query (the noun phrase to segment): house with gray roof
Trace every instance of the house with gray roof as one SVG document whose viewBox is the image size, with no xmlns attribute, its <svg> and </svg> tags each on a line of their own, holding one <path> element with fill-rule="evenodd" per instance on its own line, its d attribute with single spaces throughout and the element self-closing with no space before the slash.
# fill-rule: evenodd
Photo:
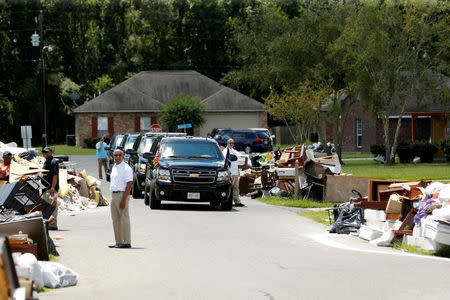
<svg viewBox="0 0 450 300">
<path fill-rule="evenodd" d="M 84 138 L 101 136 L 108 131 L 111 135 L 118 133 L 148 131 L 152 125 L 158 124 L 160 110 L 162 105 L 171 100 L 177 95 L 181 94 L 199 97 L 206 106 L 206 123 L 200 128 L 195 128 L 195 134 L 205 136 L 214 128 L 228 128 L 239 129 L 255 127 L 267 127 L 267 116 L 261 103 L 219 83 L 195 71 L 143 71 L 117 85 L 113 88 L 78 107 L 74 110 L 75 120 L 75 128 L 78 145 L 84 145 Z M 163 124 L 160 125 L 167 131 Z"/>
</svg>

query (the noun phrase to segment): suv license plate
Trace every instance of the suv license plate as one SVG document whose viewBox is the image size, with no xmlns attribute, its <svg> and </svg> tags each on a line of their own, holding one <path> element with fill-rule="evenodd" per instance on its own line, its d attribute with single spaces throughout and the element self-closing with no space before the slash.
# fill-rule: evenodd
<svg viewBox="0 0 450 300">
<path fill-rule="evenodd" d="M 200 199 L 200 193 L 198 193 L 188 192 L 187 197 L 187 199 Z"/>
</svg>

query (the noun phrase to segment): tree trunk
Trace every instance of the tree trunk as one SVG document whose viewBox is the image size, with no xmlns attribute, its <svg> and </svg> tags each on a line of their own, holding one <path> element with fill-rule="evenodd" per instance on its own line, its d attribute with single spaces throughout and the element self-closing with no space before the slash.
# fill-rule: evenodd
<svg viewBox="0 0 450 300">
<path fill-rule="evenodd" d="M 391 146 L 389 140 L 390 136 L 389 135 L 389 116 L 385 113 L 382 118 L 383 125 L 385 137 L 385 156 L 386 154 L 385 161 L 385 165 L 391 165 L 394 163 L 391 158 Z"/>
</svg>

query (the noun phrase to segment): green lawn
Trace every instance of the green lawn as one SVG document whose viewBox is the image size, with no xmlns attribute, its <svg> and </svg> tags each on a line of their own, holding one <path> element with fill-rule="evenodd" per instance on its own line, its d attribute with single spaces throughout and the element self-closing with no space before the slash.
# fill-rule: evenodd
<svg viewBox="0 0 450 300">
<path fill-rule="evenodd" d="M 332 207 L 337 203 L 330 203 L 318 201 L 307 199 L 294 200 L 293 197 L 286 197 L 268 196 L 270 197 L 266 197 L 258 198 L 258 200 L 267 204 L 273 205 L 290 207 L 309 208 L 321 208 Z"/>
<path fill-rule="evenodd" d="M 329 216 L 327 211 L 307 211 L 303 212 L 298 212 L 297 214 L 300 216 L 302 216 L 313 220 L 317 222 L 321 223 L 325 225 L 330 225 Z M 332 214 L 330 217 L 332 218 Z"/>
<path fill-rule="evenodd" d="M 392 166 L 386 166 L 371 160 L 353 160 L 351 161 L 345 161 L 343 168 L 343 173 L 349 173 L 357 177 L 367 177 L 376 178 L 393 179 L 416 180 L 433 180 L 450 179 L 450 164 L 445 162 L 441 163 L 436 163 L 428 164 L 430 163 L 408 164 L 396 164 Z"/>
<path fill-rule="evenodd" d="M 77 146 L 57 145 L 50 145 L 48 146 L 54 149 L 54 155 L 95 155 L 97 150 L 93 149 L 84 148 Z M 40 148 L 36 150 L 38 150 L 40 155 L 42 155 L 41 151 L 42 149 Z"/>
</svg>

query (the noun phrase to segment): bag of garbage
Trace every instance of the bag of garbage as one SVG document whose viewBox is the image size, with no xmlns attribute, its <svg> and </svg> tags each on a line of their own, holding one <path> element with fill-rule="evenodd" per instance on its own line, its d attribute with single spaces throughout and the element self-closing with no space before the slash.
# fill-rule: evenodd
<svg viewBox="0 0 450 300">
<path fill-rule="evenodd" d="M 348 234 L 352 232 L 357 232 L 362 224 L 362 212 L 361 208 L 355 208 L 349 203 L 343 203 L 337 208 L 338 212 L 338 216 L 335 222 L 329 232 L 332 233 L 344 234 Z"/>
<path fill-rule="evenodd" d="M 22 152 L 18 155 L 20 158 L 28 160 L 32 160 L 33 159 L 39 155 L 37 151 L 33 150 L 27 150 L 29 151 Z"/>
<path fill-rule="evenodd" d="M 43 277 L 44 285 L 50 288 L 57 288 L 71 286 L 76 285 L 78 280 L 78 274 L 73 271 L 59 263 L 55 262 L 42 261 L 38 261 L 42 271 Z"/>
<path fill-rule="evenodd" d="M 263 196 L 263 192 L 261 190 L 257 190 L 250 193 L 250 195 L 251 199 L 254 199 L 259 198 Z"/>
<path fill-rule="evenodd" d="M 29 253 L 25 253 L 18 257 L 18 265 L 23 267 L 27 267 L 31 269 L 31 279 L 32 279 L 37 290 L 43 289 L 42 288 L 44 284 L 43 280 L 43 276 L 40 265 L 39 264 L 36 258 L 33 254 Z"/>
<path fill-rule="evenodd" d="M 283 190 L 278 187 L 273 187 L 269 192 L 269 193 L 271 196 L 286 197 L 288 195 L 287 191 Z"/>
</svg>

